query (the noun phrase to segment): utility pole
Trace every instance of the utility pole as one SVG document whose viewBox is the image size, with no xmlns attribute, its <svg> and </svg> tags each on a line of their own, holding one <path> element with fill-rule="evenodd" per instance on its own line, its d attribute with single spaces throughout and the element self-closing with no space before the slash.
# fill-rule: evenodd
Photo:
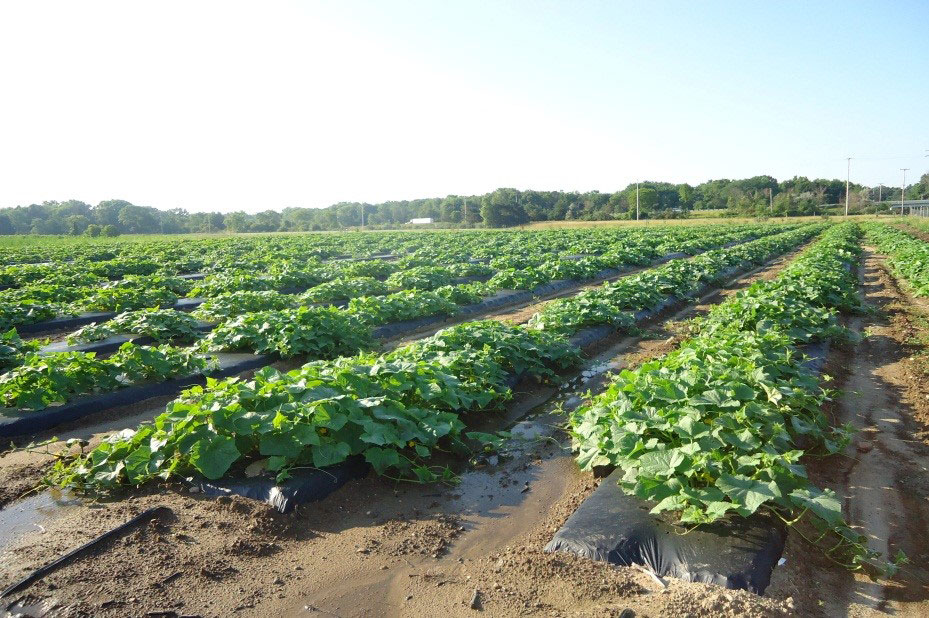
<svg viewBox="0 0 929 618">
<path fill-rule="evenodd" d="M 636 187 L 636 219 L 638 222 L 639 218 L 639 183 L 637 180 Z"/>
<path fill-rule="evenodd" d="M 361 228 L 362 232 L 364 230 L 365 222 L 365 211 L 364 204 L 363 201 L 360 205 L 361 211 Z"/>
<path fill-rule="evenodd" d="M 847 217 L 849 214 L 849 196 L 850 174 L 850 165 L 851 157 L 847 157 L 847 178 L 846 185 L 845 208 L 845 216 Z"/>
<path fill-rule="evenodd" d="M 772 188 L 768 187 L 767 192 L 768 190 L 769 198 L 769 211 L 772 217 L 773 215 L 773 195 Z"/>
<path fill-rule="evenodd" d="M 904 203 L 904 196 L 906 184 L 906 172 L 911 168 L 900 168 L 903 173 L 903 182 L 901 186 L 901 216 L 903 215 Z"/>
<path fill-rule="evenodd" d="M 879 183 L 879 197 L 878 202 L 880 203 L 882 200 L 882 183 Z"/>
<path fill-rule="evenodd" d="M 920 214 L 925 217 L 926 216 L 926 207 L 924 206 L 920 206 L 919 209 Z M 929 148 L 926 149 L 926 154 L 925 156 L 929 157 Z M 904 176 L 903 184 L 906 184 L 906 179 Z M 906 174 L 906 172 L 903 173 Z"/>
</svg>

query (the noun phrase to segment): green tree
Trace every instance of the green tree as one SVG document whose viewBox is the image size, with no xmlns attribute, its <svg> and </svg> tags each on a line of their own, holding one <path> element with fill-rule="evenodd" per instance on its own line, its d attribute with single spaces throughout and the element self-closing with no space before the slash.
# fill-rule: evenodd
<svg viewBox="0 0 929 618">
<path fill-rule="evenodd" d="M 64 219 L 68 230 L 68 234 L 76 236 L 82 234 L 90 224 L 90 220 L 84 215 L 72 215 Z"/>
<path fill-rule="evenodd" d="M 152 233 L 160 231 L 159 223 L 155 209 L 148 207 L 136 206 L 130 204 L 122 208 L 119 212 L 117 218 L 119 225 L 128 233 L 133 234 Z"/>
<path fill-rule="evenodd" d="M 220 213 L 192 213 L 189 218 L 188 226 L 191 232 L 198 233 L 212 233 L 221 232 L 224 228 L 225 217 Z"/>
<path fill-rule="evenodd" d="M 612 218 L 617 218 L 621 219 L 628 218 L 630 210 L 629 209 L 629 204 L 623 191 L 618 191 L 610 195 L 608 202 L 608 208 Z"/>
<path fill-rule="evenodd" d="M 519 200 L 519 193 L 516 189 L 501 188 L 483 197 L 480 212 L 485 225 L 489 227 L 504 227 L 522 224 L 528 222 L 528 218 Z"/>
<path fill-rule="evenodd" d="M 91 237 L 100 237 L 102 228 L 98 224 L 89 224 L 84 231 L 84 235 Z"/>
<path fill-rule="evenodd" d="M 164 211 L 158 211 L 159 227 L 161 233 L 170 234 L 176 234 L 191 232 L 189 225 L 190 221 L 190 215 L 185 209 L 179 208 L 174 208 Z"/>
<path fill-rule="evenodd" d="M 677 190 L 679 198 L 679 203 L 681 207 L 689 209 L 693 206 L 694 194 L 694 188 L 688 184 L 684 183 L 684 184 L 677 185 Z"/>
<path fill-rule="evenodd" d="M 102 236 L 109 237 L 115 237 L 119 235 L 119 229 L 113 224 L 103 226 L 101 232 Z"/>
<path fill-rule="evenodd" d="M 30 234 L 47 235 L 61 234 L 65 233 L 63 221 L 53 218 L 37 218 L 32 219 L 32 224 L 30 230 Z"/>
<path fill-rule="evenodd" d="M 792 192 L 788 192 L 778 193 L 773 199 L 773 215 L 777 216 L 792 215 L 798 214 L 795 208 L 794 200 Z"/>
<path fill-rule="evenodd" d="M 97 223 L 103 226 L 108 225 L 119 225 L 118 217 L 121 210 L 127 206 L 132 206 L 131 203 L 125 200 L 105 200 L 98 203 L 92 210 L 93 217 Z"/>
<path fill-rule="evenodd" d="M 362 205 L 359 203 L 347 203 L 343 202 L 334 206 L 339 227 L 352 227 L 361 225 L 361 209 Z"/>
<path fill-rule="evenodd" d="M 919 182 L 907 187 L 906 194 L 907 199 L 917 199 L 915 200 L 929 199 L 929 173 L 925 173 L 920 178 Z"/>
<path fill-rule="evenodd" d="M 467 225 L 475 225 L 481 223 L 482 219 L 481 213 L 482 199 L 476 196 L 472 196 L 463 198 L 462 205 L 462 222 Z"/>
<path fill-rule="evenodd" d="M 282 226 L 286 226 L 288 229 L 304 231 L 312 230 L 315 222 L 317 210 L 308 208 L 286 208 L 282 214 Z M 231 215 L 226 215 L 226 228 L 232 230 L 229 220 Z M 246 213 L 237 213 L 243 215 Z"/>
<path fill-rule="evenodd" d="M 282 218 L 280 213 L 272 210 L 268 210 L 257 213 L 254 217 L 252 227 L 252 231 L 270 232 L 277 231 L 281 228 Z"/>
<path fill-rule="evenodd" d="M 581 209 L 580 218 L 587 220 L 605 220 L 611 218 L 612 211 L 608 205 L 611 194 L 592 191 L 581 195 Z"/>
<path fill-rule="evenodd" d="M 251 224 L 251 216 L 242 211 L 235 211 L 237 212 L 228 213 L 225 217 L 226 228 L 230 231 L 237 233 L 249 232 Z"/>
<path fill-rule="evenodd" d="M 659 202 L 659 196 L 657 191 L 649 187 L 640 187 L 638 193 L 639 212 L 641 218 L 646 218 L 657 209 Z M 636 215 L 636 192 L 634 187 L 629 193 L 627 198 L 629 206 L 630 217 L 634 219 Z"/>
<path fill-rule="evenodd" d="M 462 208 L 464 200 L 457 196 L 449 195 L 441 201 L 439 212 L 439 220 L 444 222 L 455 223 L 460 223 L 462 220 Z"/>
</svg>

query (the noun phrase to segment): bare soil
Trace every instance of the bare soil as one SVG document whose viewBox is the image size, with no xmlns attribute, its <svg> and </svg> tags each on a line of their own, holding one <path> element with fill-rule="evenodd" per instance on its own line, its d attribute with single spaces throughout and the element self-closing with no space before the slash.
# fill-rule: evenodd
<svg viewBox="0 0 929 618">
<path fill-rule="evenodd" d="M 151 506 L 169 506 L 173 514 L 141 527 L 38 582 L 13 601 L 30 610 L 27 615 L 72 616 L 181 615 L 220 616 L 315 615 L 326 616 L 469 616 L 480 610 L 491 616 L 545 615 L 564 616 L 617 615 L 627 607 L 640 615 L 773 616 L 786 614 L 790 604 L 697 584 L 671 581 L 666 588 L 640 571 L 540 551 L 552 534 L 597 484 L 593 478 L 576 470 L 570 457 L 551 441 L 537 441 L 505 464 L 464 474 L 461 486 L 446 488 L 412 485 L 393 486 L 378 477 L 355 481 L 321 503 L 304 506 L 292 515 L 281 515 L 256 502 L 240 498 L 207 499 L 172 488 L 151 488 L 142 496 L 113 503 L 63 506 L 54 518 L 35 523 L 38 529 L 3 551 L 0 568 L 6 583 Z"/>
</svg>

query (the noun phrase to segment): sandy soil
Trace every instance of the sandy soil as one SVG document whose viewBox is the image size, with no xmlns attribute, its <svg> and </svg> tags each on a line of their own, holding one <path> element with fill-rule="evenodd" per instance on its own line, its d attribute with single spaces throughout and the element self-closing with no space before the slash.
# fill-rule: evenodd
<svg viewBox="0 0 929 618">
<path fill-rule="evenodd" d="M 0 582 L 10 583 L 57 556 L 153 506 L 169 506 L 171 515 L 146 524 L 53 574 L 11 598 L 26 615 L 35 616 L 257 616 L 280 615 L 336 616 L 533 615 L 556 616 L 777 616 L 791 613 L 791 598 L 766 599 L 750 594 L 672 580 L 662 584 L 643 572 L 541 551 L 552 535 L 600 481 L 576 469 L 553 405 L 575 402 L 602 377 L 602 371 L 635 364 L 666 351 L 665 340 L 631 337 L 619 340 L 595 357 L 569 389 L 554 390 L 522 383 L 516 404 L 500 415 L 485 415 L 481 424 L 503 426 L 524 418 L 513 430 L 519 437 L 507 452 L 459 468 L 462 482 L 452 487 L 391 482 L 374 476 L 353 482 L 321 502 L 302 506 L 294 513 L 281 516 L 260 503 L 239 498 L 207 499 L 177 484 L 155 487 L 123 500 L 88 504 L 45 492 L 7 506 L 0 517 Z M 42 455 L 21 452 L 5 455 L 0 466 L 10 473 L 41 462 Z M 730 293 L 758 277 L 772 276 L 783 264 L 783 259 L 742 279 L 723 293 Z M 676 323 L 695 314 L 687 308 L 670 317 Z M 653 333 L 672 328 L 656 321 Z M 713 295 L 697 301 L 705 309 Z"/>
<path fill-rule="evenodd" d="M 837 346 L 827 365 L 826 373 L 833 376 L 839 393 L 830 409 L 837 423 L 852 423 L 860 432 L 843 457 L 809 462 L 811 478 L 836 490 L 845 500 L 843 507 L 847 517 L 868 536 L 870 547 L 887 555 L 903 549 L 911 561 L 892 582 L 878 581 L 834 567 L 792 533 L 785 554 L 788 567 L 777 569 L 769 593 L 772 597 L 793 596 L 800 614 L 814 616 L 929 616 L 929 451 L 926 421 L 929 417 L 929 388 L 924 361 L 925 349 L 914 340 L 919 310 L 901 292 L 876 255 L 866 253 L 860 273 L 864 300 L 875 313 L 851 318 L 846 326 L 867 337 L 856 345 Z"/>
</svg>

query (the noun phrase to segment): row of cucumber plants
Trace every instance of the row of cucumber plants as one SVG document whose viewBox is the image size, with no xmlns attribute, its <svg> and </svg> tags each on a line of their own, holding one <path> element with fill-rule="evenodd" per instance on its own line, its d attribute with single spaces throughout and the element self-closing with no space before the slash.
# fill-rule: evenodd
<svg viewBox="0 0 929 618">
<path fill-rule="evenodd" d="M 43 356 L 33 353 L 28 355 L 23 363 L 0 375 L 0 403 L 7 407 L 37 410 L 58 403 L 63 403 L 77 396 L 113 391 L 123 387 L 144 382 L 161 381 L 181 375 L 191 375 L 208 372 L 215 367 L 215 359 L 202 354 L 194 348 L 181 348 L 165 344 L 160 346 L 141 346 L 126 342 L 117 352 L 105 359 L 98 358 L 94 353 L 68 352 Z"/>
<path fill-rule="evenodd" d="M 461 324 L 385 354 L 363 353 L 355 357 L 311 362 L 286 374 L 269 367 L 259 371 L 252 380 L 225 379 L 187 390 L 153 422 L 116 434 L 88 453 L 60 460 L 46 478 L 49 483 L 91 492 L 105 492 L 155 479 L 183 478 L 196 471 L 213 480 L 256 461 L 283 480 L 294 466 L 309 465 L 321 467 L 338 463 L 353 455 L 363 456 L 379 474 L 430 481 L 448 477 L 448 470 L 429 463 L 434 450 L 464 450 L 464 413 L 492 409 L 512 396 L 506 378 L 516 375 L 553 379 L 557 371 L 577 364 L 581 355 L 564 332 L 551 333 L 536 328 L 505 325 L 492 320 Z M 788 233 L 789 241 L 780 248 L 787 249 L 820 230 L 818 225 L 801 234 Z"/>
<path fill-rule="evenodd" d="M 543 330 L 570 334 L 584 327 L 603 325 L 618 327 L 628 326 L 633 320 L 632 313 L 656 307 L 668 297 L 685 297 L 716 281 L 734 268 L 761 264 L 813 237 L 824 229 L 825 224 L 816 224 L 756 240 L 726 249 L 711 250 L 688 260 L 675 260 L 661 266 L 614 281 L 576 295 L 551 302 L 530 320 L 530 325 Z"/>
<path fill-rule="evenodd" d="M 450 284 L 457 277 L 489 276 L 497 272 L 491 287 L 527 289 L 556 278 L 586 278 L 604 268 L 647 262 L 669 247 L 682 247 L 696 250 L 773 233 L 779 230 L 779 226 L 737 226 L 734 230 L 716 225 L 691 230 L 696 238 L 686 239 L 681 232 L 656 230 L 620 236 L 617 242 L 599 255 L 577 261 L 564 259 L 550 252 L 527 252 L 526 246 L 512 247 L 493 260 L 494 267 L 470 262 L 467 257 L 456 254 L 443 263 L 441 258 L 413 253 L 395 262 L 375 261 L 323 263 L 318 260 L 288 260 L 285 255 L 272 262 L 246 263 L 221 269 L 198 283 L 178 277 L 169 270 L 155 270 L 156 263 L 127 260 L 125 272 L 106 269 L 103 262 L 22 266 L 22 282 L 7 271 L 5 280 L 16 281 L 17 289 L 7 290 L 0 304 L 0 328 L 42 321 L 61 316 L 96 311 L 121 311 L 171 305 L 182 296 L 210 298 L 227 293 L 289 290 L 295 288 L 314 288 L 334 280 L 366 277 L 386 279 L 387 289 L 433 289 Z M 329 286 L 313 294 L 316 302 L 327 302 L 353 296 L 337 296 L 354 290 L 349 285 Z M 105 275 L 120 275 L 122 280 L 110 282 Z"/>
<path fill-rule="evenodd" d="M 66 340 L 69 345 L 73 345 L 98 341 L 120 334 L 131 334 L 149 337 L 158 343 L 166 343 L 171 341 L 192 342 L 200 338 L 201 334 L 199 330 L 200 322 L 193 314 L 172 309 L 151 308 L 125 312 L 105 322 L 87 325 L 67 335 Z"/>
<path fill-rule="evenodd" d="M 605 268 L 623 266 L 606 258 L 588 257 L 580 260 L 555 260 L 539 267 L 525 266 L 524 270 L 509 268 L 500 271 L 485 283 L 446 285 L 453 277 L 435 278 L 437 267 L 417 267 L 394 274 L 401 275 L 394 283 L 410 285 L 414 288 L 386 295 L 391 279 L 385 283 L 370 277 L 351 279 L 336 279 L 319 285 L 298 296 L 283 294 L 270 290 L 259 291 L 253 290 L 231 292 L 208 298 L 191 316 L 208 321 L 222 322 L 222 332 L 239 331 L 242 336 L 235 338 L 243 345 L 216 349 L 243 349 L 261 335 L 257 331 L 265 321 L 279 323 L 291 316 L 303 305 L 349 298 L 349 310 L 367 325 L 376 325 L 437 315 L 454 315 L 458 310 L 458 306 L 476 303 L 502 289 L 530 289 L 556 279 L 584 280 L 593 278 Z M 161 325 L 171 320 L 178 326 L 178 336 L 188 336 L 190 327 L 184 318 L 163 312 L 155 314 L 144 312 L 138 318 L 130 314 L 102 325 L 95 324 L 73 334 L 68 340 L 75 342 L 91 341 L 122 333 L 164 337 L 170 333 L 164 329 L 156 329 L 152 323 L 156 315 Z M 729 232 L 718 239 L 717 243 L 732 242 L 733 233 Z M 221 341 L 231 342 L 234 336 L 223 335 Z M 481 270 L 472 270 L 458 274 L 480 274 Z M 742 258 L 735 256 L 730 260 L 735 262 Z M 783 239 L 783 233 L 775 236 Z M 261 346 L 252 349 L 266 349 Z"/>
<path fill-rule="evenodd" d="M 133 237 L 122 237 L 119 242 L 90 240 L 66 246 L 49 244 L 17 249 L 0 250 L 0 264 L 40 268 L 55 265 L 82 263 L 102 264 L 115 275 L 144 270 L 154 272 L 166 266 L 179 272 L 195 272 L 218 268 L 245 266 L 253 263 L 262 268 L 280 260 L 327 259 L 349 256 L 361 258 L 387 254 L 406 255 L 426 250 L 443 255 L 448 255 L 481 245 L 504 251 L 516 245 L 549 251 L 598 252 L 618 238 L 634 235 L 637 231 L 629 228 L 600 228 L 588 230 L 550 230 L 514 233 L 509 231 L 452 231 L 349 233 L 291 235 L 285 236 L 258 235 L 205 238 L 185 238 L 183 244 L 168 240 L 140 241 Z M 16 275 L 29 272 L 28 268 L 0 270 L 0 285 L 10 282 L 3 279 L 7 272 Z M 653 229 L 669 229 L 663 225 Z M 276 257 L 269 261 L 268 254 Z"/>
<path fill-rule="evenodd" d="M 457 311 L 458 304 L 441 294 L 441 290 L 434 292 L 414 290 L 379 297 L 364 297 L 352 300 L 346 310 L 329 307 L 304 307 L 248 313 L 222 322 L 195 346 L 199 355 L 192 349 L 178 348 L 178 352 L 199 358 L 209 366 L 211 353 L 240 351 L 273 354 L 286 358 L 298 356 L 319 359 L 330 359 L 378 347 L 370 330 L 370 325 Z M 669 264 L 651 270 L 661 273 L 657 278 L 648 276 L 649 271 L 636 276 L 634 285 L 608 288 L 613 302 L 627 311 L 646 307 L 645 298 L 653 299 L 656 292 L 665 296 L 693 289 L 700 281 L 689 281 L 687 277 L 701 277 L 707 281 L 720 274 L 727 265 L 747 259 L 762 261 L 774 253 L 783 251 L 816 233 L 820 226 L 808 226 L 716 252 L 708 263 L 705 259 L 697 269 Z M 40 409 L 49 404 L 67 401 L 69 396 L 87 393 L 94 382 L 95 365 L 89 362 L 74 363 L 73 358 L 93 358 L 86 353 L 61 352 L 40 357 L 35 355 L 25 358 L 23 363 L 0 378 L 10 384 L 11 395 L 5 399 L 6 404 Z M 121 316 L 120 322 L 137 332 L 164 337 L 175 327 L 179 334 L 189 335 L 193 328 L 188 319 L 175 314 L 157 311 L 143 314 L 142 319 L 131 316 Z M 41 374 L 44 380 L 58 383 L 59 387 L 50 391 L 43 397 L 28 397 L 24 385 L 36 382 Z M 578 328 L 591 323 L 590 312 L 578 306 L 577 317 L 568 316 L 557 332 L 565 335 L 568 321 Z M 152 372 L 153 379 L 173 377 L 188 369 L 185 364 L 174 364 L 172 373 L 162 371 Z M 93 392 L 113 389 L 113 383 L 103 378 Z M 552 322 L 535 320 L 531 326 L 535 328 Z M 627 312 L 621 316 L 627 325 L 632 320 Z M 99 327 L 90 327 L 96 336 L 102 334 Z M 130 346 L 131 350 L 146 350 L 146 346 Z M 475 298 L 458 298 L 472 303 Z"/>
<path fill-rule="evenodd" d="M 903 556 L 889 563 L 867 547 L 866 537 L 852 529 L 843 518 L 840 500 L 833 491 L 816 487 L 809 480 L 801 458 L 840 453 L 847 444 L 852 429 L 832 426 L 821 407 L 832 395 L 806 365 L 799 345 L 842 336 L 836 311 L 859 309 L 857 282 L 849 267 L 858 260 L 860 230 L 852 223 L 831 228 L 774 280 L 756 283 L 718 306 L 695 325 L 696 334 L 667 356 L 615 375 L 609 387 L 570 414 L 570 426 L 578 462 L 584 470 L 600 466 L 615 466 L 625 472 L 620 483 L 625 492 L 656 503 L 651 512 L 675 511 L 684 525 L 701 525 L 729 516 L 750 516 L 761 508 L 792 525 L 803 522 L 816 531 L 813 540 L 833 560 L 853 569 L 893 573 Z"/>
<path fill-rule="evenodd" d="M 688 251 L 684 243 L 698 245 L 704 233 L 717 231 L 723 228 L 735 231 L 753 228 L 760 229 L 786 226 L 765 224 L 743 225 L 716 225 L 625 227 L 595 227 L 584 229 L 558 229 L 523 231 L 474 230 L 356 233 L 233 236 L 206 238 L 185 238 L 183 243 L 167 240 L 146 240 L 125 236 L 117 242 L 88 240 L 68 245 L 45 243 L 17 249 L 0 249 L 0 285 L 20 285 L 55 271 L 74 272 L 94 272 L 109 278 L 119 278 L 127 274 L 218 272 L 223 270 L 256 268 L 263 271 L 280 262 L 300 263 L 309 260 L 335 260 L 340 256 L 368 257 L 389 254 L 397 256 L 423 255 L 433 262 L 459 261 L 456 256 L 494 257 L 499 254 L 517 252 L 559 254 L 601 254 L 625 239 L 635 242 L 644 235 L 655 243 L 685 247 L 673 250 Z"/>
<path fill-rule="evenodd" d="M 902 281 L 913 295 L 919 297 L 929 296 L 929 244 L 923 240 L 915 237 L 899 228 L 882 223 L 867 223 L 863 225 L 867 241 L 875 246 L 879 252 L 887 256 L 887 261 L 895 277 Z"/>
<path fill-rule="evenodd" d="M 442 286 L 434 290 L 410 289 L 387 294 L 386 284 L 372 278 L 363 277 L 352 279 L 337 279 L 296 295 L 272 291 L 241 291 L 225 293 L 209 299 L 189 313 L 171 309 L 144 309 L 125 312 L 106 322 L 91 324 L 68 335 L 67 340 L 71 345 L 102 340 L 115 335 L 129 335 L 148 336 L 158 341 L 168 341 L 174 338 L 187 341 L 199 338 L 197 328 L 200 322 L 215 323 L 232 328 L 261 322 L 264 318 L 277 322 L 303 308 L 318 304 L 338 302 L 347 297 L 352 310 L 365 324 L 373 325 L 441 314 L 450 315 L 457 313 L 459 305 L 477 303 L 493 293 L 493 289 L 485 283 L 476 282 Z"/>
<path fill-rule="evenodd" d="M 565 241 L 567 235 L 588 240 L 586 252 L 603 253 L 616 244 L 632 243 L 653 245 L 676 242 L 682 235 L 680 231 L 666 228 L 654 228 L 644 233 L 625 230 L 597 230 L 585 235 L 574 232 L 551 231 L 527 233 L 497 232 L 466 232 L 435 234 L 418 234 L 390 250 L 385 245 L 380 251 L 397 253 L 401 259 L 392 262 L 379 260 L 355 261 L 322 261 L 328 252 L 317 252 L 308 247 L 322 239 L 314 235 L 296 236 L 283 239 L 231 238 L 225 241 L 212 240 L 206 243 L 196 241 L 166 248 L 160 243 L 134 244 L 112 247 L 104 253 L 90 245 L 90 255 L 82 255 L 88 247 L 77 245 L 58 259 L 38 264 L 24 264 L 0 268 L 0 285 L 18 287 L 42 281 L 56 281 L 64 285 L 80 285 L 80 280 L 120 279 L 132 275 L 174 275 L 196 272 L 219 274 L 228 272 L 243 275 L 258 272 L 281 276 L 283 284 L 288 272 L 331 269 L 347 276 L 372 276 L 385 277 L 396 271 L 418 265 L 455 264 L 467 261 L 473 251 L 489 256 L 533 254 L 555 256 L 578 244 Z M 704 226 L 692 228 L 698 238 L 715 232 Z M 350 246 L 359 239 L 359 235 L 343 235 L 345 244 Z M 360 235 L 361 240 L 383 239 L 385 235 Z"/>
<path fill-rule="evenodd" d="M 383 269 L 341 268 L 309 264 L 303 270 L 272 268 L 269 274 L 260 276 L 250 272 L 231 271 L 209 276 L 203 281 L 195 282 L 183 278 L 157 275 L 131 275 L 119 281 L 111 282 L 101 278 L 89 281 L 84 277 L 78 279 L 55 274 L 23 287 L 5 291 L 0 306 L 0 324 L 5 327 L 91 312 L 122 311 L 171 306 L 184 296 L 193 297 L 222 295 L 236 290 L 251 291 L 270 291 L 310 288 L 312 296 L 322 302 L 335 299 L 332 295 L 358 287 L 364 288 L 373 279 L 361 275 L 367 279 L 354 284 L 355 271 L 376 273 Z M 463 268 L 415 266 L 398 271 L 399 265 L 385 262 L 356 262 L 348 266 L 378 265 L 387 267 L 390 274 L 385 282 L 376 281 L 377 292 L 408 287 L 430 289 L 449 283 L 459 276 L 457 272 L 489 274 L 487 265 L 466 264 Z M 342 285 L 326 286 L 317 291 L 315 287 L 333 280 L 342 281 Z"/>
<path fill-rule="evenodd" d="M 22 364 L 29 355 L 38 353 L 43 341 L 35 340 L 22 340 L 15 329 L 10 330 L 0 334 L 0 372 L 4 372 Z"/>
<path fill-rule="evenodd" d="M 312 311 L 298 308 L 301 303 L 318 299 L 311 291 L 296 298 L 269 292 L 237 292 L 228 297 L 210 299 L 194 312 L 195 317 L 227 317 L 207 339 L 207 346 L 214 351 L 252 350 L 258 352 L 275 351 L 283 355 L 300 355 L 317 351 L 304 345 L 311 340 L 301 335 L 307 330 L 296 325 L 316 325 L 336 313 L 320 309 Z M 476 303 L 501 288 L 495 284 L 496 276 L 486 283 L 474 283 L 440 287 L 434 291 L 408 290 L 380 296 L 364 295 L 350 300 L 347 312 L 356 316 L 364 325 L 376 325 L 437 315 L 454 315 L 460 305 Z M 728 266 L 748 261 L 759 263 L 801 238 L 815 233 L 813 227 L 761 238 L 731 250 L 720 250 L 695 258 L 699 264 L 690 267 L 686 261 L 676 261 L 658 269 L 653 277 L 633 277 L 635 282 L 620 289 L 610 288 L 610 295 L 628 297 L 627 303 L 637 300 L 636 289 L 646 288 L 653 294 L 667 295 L 673 288 L 678 295 L 706 282 L 706 264 L 710 262 L 723 263 Z M 569 264 L 588 270 L 575 270 L 570 274 L 579 279 L 590 278 L 604 268 L 603 263 L 585 264 L 580 260 Z M 570 308 L 573 315 L 587 316 L 590 312 L 572 303 Z M 92 331 L 97 337 L 114 331 L 95 326 Z M 287 340 L 293 337 L 304 337 L 304 344 L 288 345 Z M 288 323 L 295 325 L 287 329 L 274 329 L 271 324 L 283 325 Z M 138 334 L 150 334 L 138 325 L 131 332 Z M 279 336 L 270 341 L 267 333 L 278 330 Z M 534 280 L 534 286 L 546 281 L 548 277 Z M 333 330 L 316 330 L 329 337 Z M 508 280 L 503 287 L 515 287 Z M 235 318 L 234 313 L 249 309 Z M 357 341 L 349 341 L 348 346 L 356 345 Z M 379 282 L 369 279 L 371 286 Z M 618 310 L 626 310 L 631 307 L 625 306 Z M 180 320 L 179 327 L 187 326 Z M 363 328 L 357 334 L 364 336 Z"/>
<path fill-rule="evenodd" d="M 512 396 L 505 378 L 514 371 L 542 379 L 579 362 L 578 352 L 562 339 L 546 333 L 489 321 L 458 325 L 384 355 L 364 354 L 354 357 L 312 362 L 284 374 L 272 368 L 261 369 L 251 380 L 225 379 L 187 390 L 151 423 L 115 434 L 92 450 L 73 459 L 60 459 L 48 474 L 47 482 L 88 492 L 100 493 L 157 479 L 183 478 L 196 471 L 211 479 L 221 478 L 234 466 L 241 468 L 256 460 L 283 480 L 291 467 L 306 465 L 325 467 L 359 454 L 379 473 L 431 481 L 451 477 L 447 469 L 430 464 L 434 450 L 467 451 L 462 413 L 495 408 Z"/>
</svg>

